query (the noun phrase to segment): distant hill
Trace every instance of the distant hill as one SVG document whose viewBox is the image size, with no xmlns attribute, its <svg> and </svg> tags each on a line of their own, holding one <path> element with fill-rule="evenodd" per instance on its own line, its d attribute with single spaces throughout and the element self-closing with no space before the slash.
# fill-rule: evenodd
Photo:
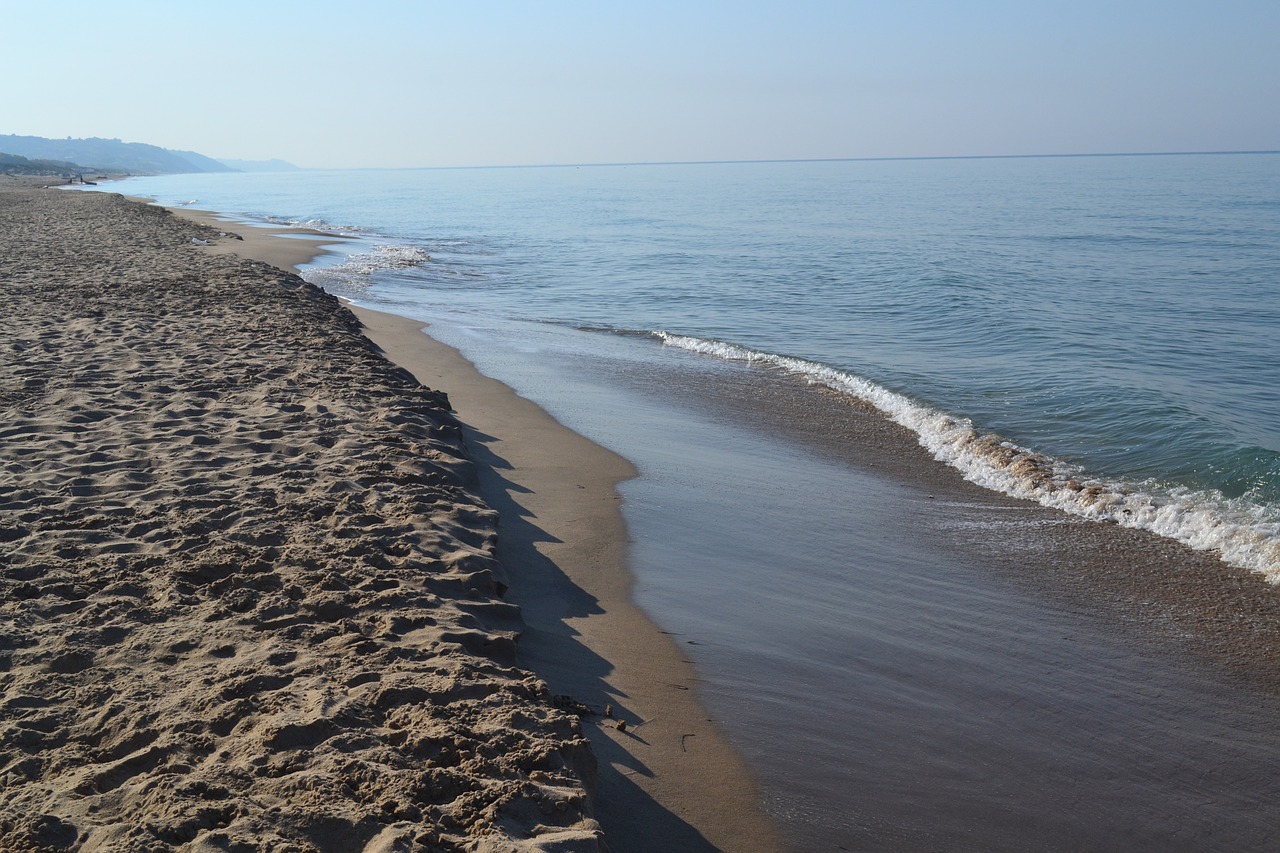
<svg viewBox="0 0 1280 853">
<path fill-rule="evenodd" d="M 65 161 L 74 164 L 78 164 L 86 170 L 134 174 L 160 174 L 206 172 L 227 172 L 236 170 L 212 158 L 191 151 L 176 151 L 142 143 L 127 143 L 117 139 L 51 139 L 32 136 L 0 135 L 0 152 L 31 159 Z"/>
<path fill-rule="evenodd" d="M 279 159 L 256 160 L 220 159 L 220 163 L 233 170 L 243 172 L 266 172 L 297 171 L 301 169 L 297 166 Z"/>
<path fill-rule="evenodd" d="M 0 153 L 0 173 L 23 175 L 57 175 L 82 172 L 83 168 L 77 164 L 70 162 L 40 159 L 31 159 L 18 155 L 6 153 Z"/>
</svg>

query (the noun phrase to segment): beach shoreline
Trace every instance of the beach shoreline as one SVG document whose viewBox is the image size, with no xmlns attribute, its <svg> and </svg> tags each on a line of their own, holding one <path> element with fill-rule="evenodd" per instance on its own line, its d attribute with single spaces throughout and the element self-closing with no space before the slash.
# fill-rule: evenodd
<svg viewBox="0 0 1280 853">
<path fill-rule="evenodd" d="M 594 761 L 577 719 L 555 705 L 544 684 L 510 664 L 517 630 L 493 553 L 495 514 L 475 495 L 473 471 L 443 397 L 383 360 L 339 302 L 273 265 L 199 252 L 218 232 L 116 196 L 6 189 L 0 197 L 5 249 L 0 258 L 7 329 L 0 366 L 3 565 L 0 611 L 0 845 L 8 849 L 220 849 L 381 850 L 493 845 L 506 837 L 518 849 L 600 849 L 600 831 L 587 801 Z M 503 747 L 495 751 L 486 732 L 500 732 Z"/>
<path fill-rule="evenodd" d="M 1277 599 L 1261 578 L 1165 538 L 1116 525 L 1091 523 L 971 484 L 920 447 L 915 436 L 875 411 L 786 376 L 764 383 L 761 369 L 719 370 L 712 384 L 691 383 L 687 370 L 640 380 L 661 393 L 631 402 L 585 387 L 613 424 L 641 423 L 656 406 L 658 453 L 667 429 L 680 435 L 681 467 L 698 471 L 698 500 L 686 503 L 648 488 L 660 460 L 637 456 L 647 478 L 625 484 L 630 510 L 648 591 L 669 571 L 699 579 L 693 584 L 672 580 L 677 599 L 644 596 L 644 606 L 687 643 L 709 682 L 702 692 L 760 778 L 768 812 L 800 848 L 832 844 L 958 844 L 965 849 L 1003 849 L 1014 838 L 1048 838 L 1043 826 L 1019 825 L 982 797 L 1012 784 L 1022 791 L 1010 810 L 1028 821 L 1072 791 L 1067 774 L 1089 779 L 1079 755 L 1107 765 L 1124 762 L 1092 751 L 1117 734 L 1133 739 L 1107 748 L 1138 762 L 1133 771 L 1116 768 L 1123 786 L 1093 778 L 1088 813 L 1068 818 L 1055 835 L 1066 845 L 1117 833 L 1131 840 L 1160 838 L 1162 801 L 1191 803 L 1197 795 L 1196 771 L 1260 737 L 1275 695 Z M 870 474 L 873 483 L 841 482 L 817 505 L 797 506 L 792 521 L 749 471 L 794 441 L 814 448 L 820 458 Z M 844 548 L 850 579 L 827 594 L 842 605 L 849 626 L 827 647 L 804 642 L 817 598 L 789 609 L 786 578 L 815 550 Z M 780 549 L 766 541 L 741 550 L 730 542 L 750 537 L 740 511 L 712 523 L 718 483 L 736 482 L 762 525 L 812 531 Z M 913 704 L 913 687 L 953 648 L 956 658 L 933 701 L 956 709 L 954 723 Z M 1010 728 L 975 744 L 963 740 L 1006 712 L 983 704 L 1008 689 L 1010 679 L 1021 686 Z M 1000 767 L 973 798 L 950 787 L 951 760 L 965 767 Z M 712 411 L 718 425 L 700 441 L 689 442 L 691 425 L 672 418 L 681 400 L 689 410 Z M 1257 760 L 1241 761 L 1238 782 L 1211 789 L 1233 804 L 1257 781 Z M 584 433 L 631 453 L 647 441 L 628 426 L 603 438 L 583 422 Z M 1144 787 L 1140 767 L 1165 766 L 1176 794 Z M 839 756 L 859 757 L 855 762 L 793 757 L 832 737 Z M 783 462 L 780 482 L 816 483 L 827 474 Z M 898 628 L 922 620 L 934 626 L 922 649 Z M 1149 738 L 1167 742 L 1173 760 L 1141 754 Z M 764 444 L 722 432 L 732 424 L 749 424 Z M 1208 814 L 1196 821 L 1200 840 L 1221 838 Z M 1001 534 L 955 535 L 977 520 L 979 533 L 994 516 Z M 749 614 L 759 599 L 773 602 L 783 619 Z M 993 679 L 969 681 L 973 660 L 993 668 Z M 738 459 L 702 465 L 727 441 Z M 882 530 L 898 530 L 901 546 L 881 551 Z M 1228 718 L 1232 733 L 1221 748 L 1211 745 Z M 983 636 L 1019 638 L 1006 652 Z M 834 667 L 841 673 L 825 683 L 809 675 Z M 645 522 L 662 502 L 682 507 Z M 862 648 L 881 648 L 867 667 L 859 660 Z M 906 491 L 882 494 L 878 482 L 907 485 Z M 1185 708 L 1176 736 L 1169 729 L 1175 708 Z M 815 527 L 829 514 L 842 530 Z M 1130 808 L 1135 819 L 1126 830 L 1117 821 Z M 1149 685 L 1157 682 L 1165 698 L 1153 699 Z M 1244 820 L 1240 840 L 1258 829 Z M 1021 750 L 1026 767 L 1008 761 Z M 908 577 L 914 587 L 893 592 Z"/>
<path fill-rule="evenodd" d="M 476 479 L 476 489 L 499 515 L 496 529 L 485 513 L 458 509 L 462 527 L 454 534 L 479 547 L 480 564 L 497 557 L 482 573 L 524 611 L 518 625 L 497 606 L 476 610 L 499 629 L 494 638 L 520 633 L 519 662 L 549 685 L 550 700 L 561 713 L 546 712 L 553 728 L 576 718 L 574 731 L 587 735 L 599 766 L 587 772 L 580 756 L 569 760 L 585 785 L 595 787 L 593 805 L 572 797 L 561 802 L 558 823 L 569 827 L 556 839 L 543 827 L 543 841 L 570 845 L 562 849 L 592 849 L 602 830 L 610 850 L 696 849 L 782 849 L 775 830 L 759 812 L 757 795 L 745 766 L 696 703 L 696 675 L 672 642 L 630 602 L 630 577 L 625 568 L 626 530 L 617 507 L 616 483 L 632 473 L 624 461 L 571 432 L 500 383 L 484 378 L 453 350 L 422 334 L 422 324 L 356 308 L 363 333 L 378 351 L 428 385 L 449 392 L 470 458 L 463 465 Z M 233 226 L 206 212 L 177 209 L 171 222 L 188 221 L 193 233 L 164 222 L 165 213 L 149 219 L 156 232 L 183 235 L 179 252 L 187 259 L 234 254 L 282 268 L 300 265 L 342 238 L 314 231 L 304 240 Z M 85 814 L 53 814 L 40 826 L 63 832 L 94 823 Z M 472 830 L 480 838 L 504 828 L 518 840 L 522 830 L 479 820 Z M 14 839 L 42 830 L 0 816 Z M 270 269 L 232 258 L 223 259 L 247 274 L 264 274 Z M 113 275 L 128 278 L 132 272 L 107 252 Z M 229 292 L 220 310 L 235 313 L 236 296 Z M 577 757 L 573 737 L 559 750 Z M 7 797 L 6 809 L 23 801 L 23 793 Z M 85 204 L 58 205 L 63 216 Z M 83 271 L 90 265 L 83 252 L 75 261 Z M 565 822 L 580 806 L 581 820 Z M 80 833 L 104 839 L 97 829 Z M 39 786 L 57 785 L 46 776 Z"/>
<path fill-rule="evenodd" d="M 473 209 L 469 190 L 493 176 L 442 183 L 432 215 L 469 224 L 456 232 L 387 198 L 387 210 L 372 214 L 365 203 L 392 182 L 358 175 L 323 208 L 323 217 L 350 226 L 382 221 L 417 261 L 368 277 L 382 237 L 365 237 L 350 264 L 317 263 L 312 280 L 367 304 L 405 313 L 419 323 L 392 323 L 415 346 L 422 327 L 576 431 L 624 454 L 644 475 L 622 482 L 635 598 L 699 667 L 699 696 L 757 777 L 765 811 L 795 848 L 1078 849 L 1116 844 L 1167 849 L 1254 849 L 1273 829 L 1256 804 L 1272 797 L 1271 768 L 1280 757 L 1280 739 L 1273 736 L 1280 620 L 1275 592 L 1259 575 L 1226 566 L 1213 554 L 1119 524 L 1099 523 L 985 489 L 934 457 L 915 433 L 876 408 L 767 363 L 742 363 L 669 346 L 646 336 L 543 321 L 535 305 L 543 289 L 585 271 L 556 267 L 556 252 L 513 252 L 523 263 L 503 268 L 505 240 L 477 236 L 523 225 Z M 506 479 L 510 445 L 475 427 L 471 457 L 490 461 L 498 479 L 485 497 L 525 535 L 523 555 L 541 563 L 556 544 L 531 497 L 555 492 Z M 636 271 L 623 248 L 575 231 L 561 252 L 589 243 L 585 284 Z M 557 635 L 527 627 L 528 653 L 577 643 L 578 615 L 604 601 L 578 582 Z M 610 697 L 616 685 L 589 659 L 585 688 L 551 678 L 557 694 Z M 273 206 L 250 192 L 244 205 L 269 213 L 316 209 L 305 193 L 280 182 L 289 204 Z M 174 198 L 208 197 L 240 210 L 236 195 L 197 183 Z M 530 208 L 555 213 L 558 195 L 539 184 Z M 637 181 L 635 199 L 651 198 L 650 182 Z M 596 743 L 603 768 L 610 745 Z M 655 722 L 633 731 L 647 740 Z M 455 405 L 470 420 L 471 403 Z"/>
<path fill-rule="evenodd" d="M 631 463 L 567 428 L 502 382 L 483 375 L 455 349 L 430 337 L 425 323 L 349 304 L 368 336 L 392 362 L 410 371 L 423 385 L 447 391 L 478 466 L 482 495 L 500 514 L 497 555 L 512 577 L 507 598 L 519 604 L 527 627 L 518 645 L 520 660 L 558 692 L 595 710 L 585 727 L 600 763 L 595 809 L 614 851 L 670 849 L 783 850 L 775 829 L 761 814 L 751 772 L 697 701 L 697 672 L 669 636 L 636 605 L 631 594 L 634 579 L 627 565 L 628 535 L 616 486 L 637 474 Z M 235 254 L 298 269 L 344 238 L 313 229 L 237 227 L 235 240 L 221 240 L 208 251 Z M 175 215 L 216 228 L 233 227 L 213 211 L 170 207 Z M 613 717 L 602 715 L 612 705 Z"/>
<path fill-rule="evenodd" d="M 772 824 L 762 816 L 752 774 L 698 701 L 698 673 L 673 640 L 636 605 L 631 594 L 634 579 L 627 568 L 628 538 L 616 485 L 636 475 L 629 462 L 556 422 L 537 405 L 516 395 L 507 385 L 478 373 L 456 350 L 425 335 L 422 323 L 386 313 L 353 307 L 370 338 L 394 361 L 432 387 L 448 388 L 479 467 L 482 493 L 500 517 L 497 554 L 513 578 L 507 598 L 520 605 L 527 627 L 519 643 L 520 661 L 560 692 L 600 712 L 612 705 L 612 716 L 594 715 L 583 721 L 600 764 L 595 814 L 605 828 L 611 850 L 783 850 Z"/>
</svg>

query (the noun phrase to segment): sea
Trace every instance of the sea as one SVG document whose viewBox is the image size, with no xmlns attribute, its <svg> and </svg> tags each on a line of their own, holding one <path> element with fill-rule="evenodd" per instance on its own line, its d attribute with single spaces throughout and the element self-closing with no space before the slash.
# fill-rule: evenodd
<svg viewBox="0 0 1280 853">
<path fill-rule="evenodd" d="M 242 225 L 303 226 L 342 235 L 304 277 L 353 302 L 431 323 L 429 332 L 572 428 L 634 462 L 640 476 L 622 486 L 638 602 L 686 647 L 703 680 L 702 699 L 758 775 L 765 809 L 800 850 L 1258 849 L 1280 829 L 1277 720 L 1265 701 L 1164 649 L 1135 641 L 1105 616 L 1024 588 L 1016 568 L 1052 565 L 1062 529 L 1136 528 L 1280 584 L 1280 153 L 1243 153 L 312 171 L 150 176 L 99 187 L 221 213 Z M 873 416 L 898 425 L 923 463 L 937 461 L 993 498 L 989 503 L 908 483 L 851 424 Z M 1016 503 L 1048 509 L 1024 517 Z"/>
</svg>

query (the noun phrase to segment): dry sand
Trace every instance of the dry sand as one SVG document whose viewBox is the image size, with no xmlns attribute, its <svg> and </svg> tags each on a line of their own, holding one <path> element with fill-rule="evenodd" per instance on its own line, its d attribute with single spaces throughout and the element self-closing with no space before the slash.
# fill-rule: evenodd
<svg viewBox="0 0 1280 853">
<path fill-rule="evenodd" d="M 332 298 L 252 256 L 286 267 L 315 255 L 316 244 L 188 221 L 106 194 L 0 191 L 0 296 L 9 332 L 0 347 L 0 585 L 0 850 L 596 850 L 603 830 L 611 850 L 779 849 L 742 764 L 695 703 L 693 668 L 630 602 L 615 484 L 630 474 L 627 464 L 570 432 L 401 318 L 362 312 L 363 327 Z M 449 390 L 464 431 L 444 398 L 387 363 L 379 347 L 428 385 Z"/>
<path fill-rule="evenodd" d="M 577 718 L 557 707 L 545 684 L 513 664 L 519 612 L 500 597 L 504 580 L 494 555 L 497 515 L 476 496 L 475 473 L 445 399 L 388 365 L 337 301 L 270 265 L 203 253 L 191 242 L 213 232 L 115 196 L 22 190 L 0 193 L 0 298 L 7 331 L 0 345 L 0 585 L 0 850 L 201 850 L 599 849 L 586 795 L 594 764 Z"/>
</svg>

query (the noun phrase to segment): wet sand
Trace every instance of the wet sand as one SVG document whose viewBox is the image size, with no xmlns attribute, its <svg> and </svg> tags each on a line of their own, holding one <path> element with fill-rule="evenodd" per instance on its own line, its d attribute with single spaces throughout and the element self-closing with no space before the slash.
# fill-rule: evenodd
<svg viewBox="0 0 1280 853">
<path fill-rule="evenodd" d="M 694 675 L 668 640 L 626 603 L 625 538 L 612 489 L 627 467 L 533 411 L 511 415 L 514 396 L 495 384 L 475 392 L 492 406 L 475 414 L 392 366 L 337 301 L 273 266 L 241 258 L 249 241 L 110 195 L 5 189 L 0 199 L 6 337 L 0 367 L 3 595 L 0 679 L 0 845 L 16 849 L 264 849 L 332 850 L 461 849 L 596 850 L 603 832 L 611 849 L 775 849 L 777 837 L 754 809 L 754 793 L 741 764 L 687 698 Z M 365 322 L 423 378 L 475 379 L 463 363 L 396 319 L 364 315 Z M 298 263 L 292 244 L 276 262 Z"/>
</svg>

